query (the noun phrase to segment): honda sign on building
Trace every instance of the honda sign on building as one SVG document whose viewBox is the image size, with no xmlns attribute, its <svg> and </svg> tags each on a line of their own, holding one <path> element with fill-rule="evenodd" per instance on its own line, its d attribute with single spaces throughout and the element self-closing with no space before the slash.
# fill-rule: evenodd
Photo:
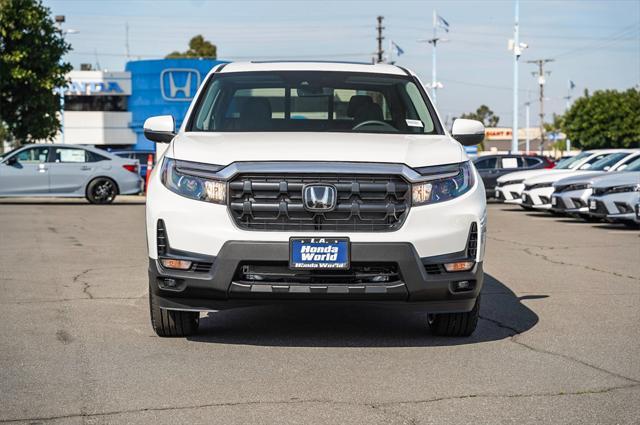
<svg viewBox="0 0 640 425">
<path fill-rule="evenodd" d="M 162 59 L 154 60 L 131 61 L 127 63 L 126 70 L 131 73 L 132 93 L 129 100 L 128 108 L 132 116 L 130 126 L 136 137 L 135 149 L 155 149 L 154 143 L 147 141 L 143 134 L 143 123 L 149 117 L 159 115 L 171 115 L 175 118 L 177 128 L 181 125 L 189 104 L 208 72 L 221 61 L 201 59 Z"/>
</svg>

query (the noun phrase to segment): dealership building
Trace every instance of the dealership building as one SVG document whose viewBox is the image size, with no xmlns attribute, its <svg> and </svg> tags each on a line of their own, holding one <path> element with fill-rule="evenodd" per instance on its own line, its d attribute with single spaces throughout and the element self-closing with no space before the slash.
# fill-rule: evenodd
<svg viewBox="0 0 640 425">
<path fill-rule="evenodd" d="M 156 115 L 171 115 L 175 117 L 177 125 L 181 124 L 190 102 L 207 73 L 221 61 L 201 59 L 161 59 L 133 61 L 127 63 L 124 71 L 115 72 L 88 70 L 71 71 L 68 75 L 69 82 L 65 90 L 64 97 L 63 131 L 56 136 L 55 143 L 84 144 L 113 149 L 155 150 L 154 144 L 145 139 L 143 133 L 143 124 L 146 118 Z"/>
</svg>

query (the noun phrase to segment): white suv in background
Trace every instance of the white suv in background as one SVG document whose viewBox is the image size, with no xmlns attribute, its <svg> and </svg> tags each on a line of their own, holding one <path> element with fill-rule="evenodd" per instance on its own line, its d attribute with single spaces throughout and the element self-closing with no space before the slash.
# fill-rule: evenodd
<svg viewBox="0 0 640 425">
<path fill-rule="evenodd" d="M 403 68 L 384 64 L 259 62 L 222 64 L 209 73 L 193 102 L 180 129 L 176 131 L 172 116 L 151 117 L 144 123 L 144 133 L 151 141 L 171 143 L 151 176 L 146 209 L 149 261 L 149 289 L 152 326 L 159 336 L 185 336 L 197 331 L 199 312 L 272 303 L 328 302 L 345 303 L 365 302 L 425 311 L 432 331 L 438 335 L 463 336 L 472 334 L 477 324 L 482 284 L 486 213 L 485 191 L 480 177 L 460 144 L 477 144 L 484 138 L 484 127 L 478 121 L 456 120 L 449 135 L 415 74 Z"/>
</svg>

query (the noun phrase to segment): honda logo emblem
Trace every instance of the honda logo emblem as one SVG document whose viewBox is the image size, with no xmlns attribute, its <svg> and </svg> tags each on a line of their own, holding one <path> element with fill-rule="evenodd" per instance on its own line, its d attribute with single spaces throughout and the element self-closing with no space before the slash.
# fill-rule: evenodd
<svg viewBox="0 0 640 425">
<path fill-rule="evenodd" d="M 308 185 L 303 188 L 303 201 L 305 209 L 309 211 L 331 211 L 336 207 L 337 199 L 337 191 L 335 187 L 331 185 L 323 185 L 319 184 L 317 185 Z"/>
<path fill-rule="evenodd" d="M 160 77 L 162 99 L 169 101 L 188 101 L 192 100 L 200 84 L 200 74 L 197 69 L 177 68 L 170 68 L 162 71 Z"/>
</svg>

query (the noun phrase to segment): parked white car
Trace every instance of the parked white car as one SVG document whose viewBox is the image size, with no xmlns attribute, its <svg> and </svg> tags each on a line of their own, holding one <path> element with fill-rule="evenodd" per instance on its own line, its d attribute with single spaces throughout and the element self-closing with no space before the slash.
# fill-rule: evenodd
<svg viewBox="0 0 640 425">
<path fill-rule="evenodd" d="M 559 213 L 563 213 L 589 220 L 591 217 L 589 213 L 588 198 L 591 196 L 593 183 L 608 172 L 606 168 L 602 171 L 586 172 L 579 175 L 563 178 L 553 184 L 554 190 L 551 199 L 552 210 Z M 613 171 L 617 172 L 636 171 L 640 171 L 640 152 L 636 152 L 626 157 Z M 606 158 L 611 162 L 616 161 L 615 157 L 612 155 Z"/>
<path fill-rule="evenodd" d="M 525 179 L 549 173 L 561 173 L 570 171 L 582 165 L 590 160 L 598 154 L 594 151 L 584 151 L 572 157 L 566 158 L 556 164 L 555 168 L 549 169 L 540 169 L 519 171 L 503 175 L 497 179 L 497 184 L 495 190 L 496 198 L 501 200 L 505 203 L 522 205 L 521 195 L 524 188 L 523 183 Z"/>
<path fill-rule="evenodd" d="M 638 150 L 618 150 L 601 150 L 577 168 L 566 172 L 562 172 L 540 175 L 527 179 L 523 182 L 524 188 L 521 197 L 523 206 L 538 209 L 546 210 L 551 209 L 551 196 L 554 191 L 553 184 L 563 178 L 580 175 L 592 171 L 614 171 L 619 167 L 624 165 L 629 158 L 638 152 Z"/>
<path fill-rule="evenodd" d="M 611 222 L 619 222 L 629 226 L 635 227 L 640 221 L 639 213 L 640 195 L 640 171 L 630 171 L 626 172 L 622 172 L 598 178 L 593 184 L 593 195 L 588 199 L 589 207 L 589 213 L 595 218 L 604 219 Z M 630 164 L 629 168 L 633 166 L 634 170 L 640 168 L 640 159 L 638 163 Z"/>
<path fill-rule="evenodd" d="M 458 119 L 449 135 L 415 73 L 389 64 L 294 62 L 238 63 L 219 65 L 209 73 L 198 92 L 180 128 L 176 130 L 172 116 L 151 117 L 144 123 L 144 135 L 152 141 L 171 144 L 150 177 L 146 213 L 149 266 L 150 315 L 154 331 L 161 336 L 186 336 L 196 331 L 200 312 L 253 305 L 318 301 L 379 303 L 388 306 L 425 311 L 434 335 L 469 336 L 476 327 L 479 315 L 486 221 L 486 197 L 481 178 L 460 144 L 475 145 L 484 139 L 485 129 L 481 122 Z"/>
</svg>

